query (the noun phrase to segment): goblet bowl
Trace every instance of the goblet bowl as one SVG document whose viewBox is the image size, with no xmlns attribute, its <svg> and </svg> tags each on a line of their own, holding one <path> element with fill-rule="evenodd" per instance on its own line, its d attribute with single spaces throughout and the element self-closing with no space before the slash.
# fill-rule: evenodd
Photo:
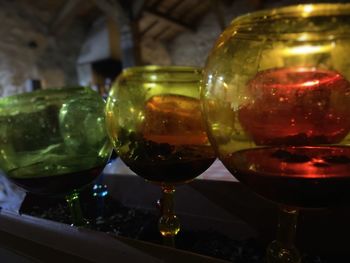
<svg viewBox="0 0 350 263">
<path fill-rule="evenodd" d="M 153 183 L 159 184 L 162 188 L 163 195 L 161 204 L 162 216 L 159 221 L 159 231 L 163 235 L 165 244 L 174 246 L 174 238 L 180 229 L 180 223 L 174 212 L 174 206 L 173 195 L 175 191 L 175 185 L 187 183 L 205 171 L 216 158 L 208 140 L 200 108 L 199 91 L 202 72 L 199 68 L 168 66 L 170 67 L 150 66 L 125 69 L 112 88 L 107 101 L 106 113 L 107 129 L 118 155 L 136 174 Z"/>
<path fill-rule="evenodd" d="M 225 166 L 243 183 L 254 189 L 258 193 L 271 200 L 289 205 L 303 207 L 320 207 L 342 202 L 350 198 L 350 191 L 347 190 L 350 185 L 350 152 L 348 147 L 350 143 L 350 72 L 345 54 L 350 45 L 350 38 L 346 36 L 350 31 L 350 4 L 325 4 L 313 5 L 309 4 L 287 7 L 248 14 L 238 18 L 223 32 L 209 56 L 205 68 L 202 95 L 203 107 L 207 122 L 209 137 Z"/>
<path fill-rule="evenodd" d="M 111 149 L 105 130 L 104 113 L 104 103 L 97 93 L 87 88 L 67 88 L 63 89 L 54 89 L 37 91 L 8 97 L 0 99 L 0 167 L 13 182 L 30 192 L 43 195 L 65 195 L 77 190 L 90 183 L 100 174 L 109 157 Z"/>
<path fill-rule="evenodd" d="M 300 262 L 300 256 L 293 243 L 297 220 L 298 208 L 326 207 L 350 202 L 350 69 L 347 54 L 350 47 L 350 4 L 306 4 L 261 11 L 236 18 L 218 39 L 208 58 L 204 71 L 204 82 L 201 95 L 208 128 L 208 136 L 223 163 L 238 180 L 260 195 L 281 205 L 279 228 L 276 241 L 272 243 L 267 252 L 267 262 Z"/>
</svg>

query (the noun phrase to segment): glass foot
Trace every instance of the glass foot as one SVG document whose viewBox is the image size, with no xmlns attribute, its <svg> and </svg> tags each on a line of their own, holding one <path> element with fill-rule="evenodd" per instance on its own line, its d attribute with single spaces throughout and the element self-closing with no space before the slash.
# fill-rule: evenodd
<svg viewBox="0 0 350 263">
<path fill-rule="evenodd" d="M 160 232 L 162 236 L 166 237 L 169 236 L 173 236 L 177 235 L 180 230 L 180 222 L 176 215 L 163 215 L 159 220 L 158 227 Z"/>
<path fill-rule="evenodd" d="M 68 194 L 65 198 L 67 203 L 70 210 L 70 214 L 71 216 L 72 222 L 71 226 L 77 226 L 75 227 L 83 226 L 87 226 L 89 223 L 89 221 L 84 218 L 83 215 L 81 208 L 79 197 L 79 193 L 76 191 L 71 192 L 73 193 Z"/>
<path fill-rule="evenodd" d="M 84 218 L 81 219 L 76 221 L 77 220 L 73 219 L 71 220 L 74 221 L 74 222 L 70 224 L 70 226 L 75 227 L 89 227 L 90 223 L 90 221 Z"/>
<path fill-rule="evenodd" d="M 286 248 L 282 246 L 279 242 L 275 240 L 268 246 L 267 250 L 266 259 L 267 263 L 301 263 L 301 257 L 299 252 L 296 247 L 292 247 Z"/>
</svg>

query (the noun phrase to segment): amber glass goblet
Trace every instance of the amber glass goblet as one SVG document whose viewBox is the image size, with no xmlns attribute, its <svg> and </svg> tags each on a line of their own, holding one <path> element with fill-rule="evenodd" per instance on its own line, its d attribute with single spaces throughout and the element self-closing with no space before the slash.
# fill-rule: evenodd
<svg viewBox="0 0 350 263">
<path fill-rule="evenodd" d="M 29 192 L 45 196 L 65 196 L 72 215 L 73 225 L 78 226 L 83 225 L 87 222 L 82 215 L 79 199 L 79 190 L 93 181 L 100 174 L 108 159 L 112 148 L 106 133 L 104 114 L 105 104 L 97 93 L 88 88 L 67 88 L 63 89 L 54 89 L 37 91 L 8 97 L 0 99 L 0 167 L 6 174 L 9 179 Z"/>
<path fill-rule="evenodd" d="M 218 39 L 208 58 L 205 68 L 203 89 L 201 95 L 210 141 L 224 164 L 233 175 L 254 191 L 267 199 L 277 202 L 281 207 L 277 238 L 267 249 L 267 262 L 300 262 L 300 256 L 294 244 L 297 216 L 299 208 L 316 208 L 337 205 L 350 199 L 350 82 L 350 70 L 347 53 L 350 48 L 350 4 L 311 4 L 287 7 L 248 14 L 234 20 Z"/>
<path fill-rule="evenodd" d="M 202 74 L 200 69 L 188 67 L 169 67 L 147 66 L 126 69 L 121 74 L 112 88 L 107 101 L 106 119 L 107 123 L 107 130 L 119 157 L 138 175 L 150 182 L 160 185 L 163 193 L 161 205 L 162 215 L 159 221 L 159 229 L 165 244 L 174 246 L 174 238 L 180 229 L 180 223 L 174 212 L 174 205 L 173 196 L 176 185 L 186 183 L 190 181 L 202 173 L 211 165 L 215 158 L 213 151 L 208 141 L 203 122 L 200 109 L 199 91 Z"/>
</svg>

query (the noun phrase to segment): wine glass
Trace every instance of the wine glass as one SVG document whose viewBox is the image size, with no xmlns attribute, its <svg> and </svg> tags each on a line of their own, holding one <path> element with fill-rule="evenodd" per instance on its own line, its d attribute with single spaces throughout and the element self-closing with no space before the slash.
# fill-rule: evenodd
<svg viewBox="0 0 350 263">
<path fill-rule="evenodd" d="M 11 181 L 28 191 L 39 195 L 60 196 L 64 195 L 71 212 L 73 225 L 79 226 L 87 223 L 82 214 L 79 199 L 79 189 L 92 182 L 100 174 L 108 159 L 112 147 L 108 139 L 105 127 L 104 110 L 105 104 L 100 96 L 89 88 L 66 88 L 64 89 L 50 89 L 15 95 L 0 99 L 0 167 Z"/>
<path fill-rule="evenodd" d="M 308 4 L 261 11 L 239 17 L 221 34 L 209 56 L 204 71 L 204 82 L 201 95 L 210 141 L 224 164 L 232 174 L 258 194 L 281 205 L 280 211 L 277 238 L 267 249 L 267 262 L 300 262 L 300 255 L 294 244 L 297 218 L 299 208 L 311 208 L 326 207 L 347 201 L 350 196 L 350 69 L 347 54 L 350 47 L 350 4 Z"/>
<path fill-rule="evenodd" d="M 211 165 L 215 158 L 213 151 L 208 141 L 203 122 L 200 109 L 199 91 L 202 74 L 201 70 L 196 68 L 171 66 L 167 67 L 152 66 L 129 68 L 123 71 L 112 88 L 107 101 L 106 112 L 107 131 L 113 143 L 118 155 L 126 165 L 138 175 L 150 182 L 160 185 L 162 190 L 162 200 L 161 204 L 162 214 L 158 225 L 165 245 L 174 246 L 174 238 L 180 229 L 180 223 L 174 212 L 174 205 L 173 196 L 176 185 L 186 183 L 190 181 L 202 173 Z"/>
</svg>

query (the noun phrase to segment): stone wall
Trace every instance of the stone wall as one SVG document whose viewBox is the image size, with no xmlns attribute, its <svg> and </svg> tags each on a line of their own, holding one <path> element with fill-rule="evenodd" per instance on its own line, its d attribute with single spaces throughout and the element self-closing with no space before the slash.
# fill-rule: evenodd
<svg viewBox="0 0 350 263">
<path fill-rule="evenodd" d="M 163 65 L 171 65 L 172 60 L 165 44 L 159 41 L 156 41 L 150 38 L 143 38 L 141 44 L 141 57 L 144 64 Z"/>
<path fill-rule="evenodd" d="M 23 3 L 15 1 L 3 0 L 1 4 L 0 17 L 0 96 L 5 96 L 26 91 L 26 81 L 29 79 L 41 79 L 44 87 L 49 87 L 76 84 L 75 62 L 84 34 L 84 29 L 80 24 L 76 23 L 63 35 L 58 38 L 49 34 L 47 25 L 50 24 L 52 17 L 48 12 L 37 10 Z"/>
<path fill-rule="evenodd" d="M 216 40 L 222 31 L 214 14 L 215 13 L 208 13 L 198 26 L 196 32 L 187 32 L 180 35 L 168 46 L 169 51 L 172 62 L 172 64 L 181 65 L 204 66 L 207 57 Z M 254 0 L 236 0 L 230 5 L 222 5 L 222 9 L 227 26 L 236 17 L 243 14 L 254 11 L 256 7 Z M 262 8 L 268 8 L 303 3 L 315 2 L 316 1 L 304 0 L 264 0 Z M 328 0 L 320 0 L 316 2 L 333 2 Z M 340 0 L 339 2 L 346 2 L 346 0 Z"/>
<path fill-rule="evenodd" d="M 169 52 L 172 59 L 172 64 L 177 65 L 204 66 L 207 57 L 216 40 L 222 31 L 217 20 L 214 13 L 212 12 L 205 16 L 198 26 L 196 32 L 187 32 L 180 35 L 169 45 Z M 227 26 L 232 19 L 238 15 L 249 12 L 254 10 L 254 7 L 250 1 L 244 0 L 236 0 L 230 6 L 222 5 L 222 9 Z"/>
<path fill-rule="evenodd" d="M 53 20 L 52 14 L 32 7 L 29 1 L 23 1 L 1 0 L 0 21 L 0 96 L 5 96 L 26 91 L 26 80 L 31 79 L 40 79 L 45 88 L 77 84 L 76 61 L 89 29 L 75 20 L 64 33 L 58 37 L 48 33 L 48 26 Z M 200 23 L 196 32 L 188 32 L 181 34 L 168 45 L 149 39 L 143 39 L 142 46 L 142 56 L 145 64 L 176 65 L 186 65 L 203 66 L 211 49 L 222 30 L 219 25 L 214 13 L 209 13 Z M 231 20 L 237 16 L 254 10 L 254 0 L 235 0 L 230 6 L 223 6 L 224 15 L 227 26 Z M 289 4 L 308 1 L 288 0 L 278 1 L 277 0 L 264 1 L 266 7 Z"/>
</svg>

